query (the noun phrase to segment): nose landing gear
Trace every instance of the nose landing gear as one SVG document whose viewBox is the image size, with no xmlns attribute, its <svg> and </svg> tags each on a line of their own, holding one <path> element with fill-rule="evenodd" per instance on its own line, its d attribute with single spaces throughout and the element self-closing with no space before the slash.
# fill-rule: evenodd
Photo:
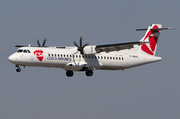
<svg viewBox="0 0 180 119">
<path fill-rule="evenodd" d="M 15 65 L 16 68 L 17 66 L 16 72 L 21 72 L 21 66 L 19 65 Z M 25 66 L 24 65 L 24 67 L 25 67 Z"/>
<path fill-rule="evenodd" d="M 21 70 L 22 69 L 18 68 L 17 67 L 16 72 L 21 72 Z"/>
</svg>

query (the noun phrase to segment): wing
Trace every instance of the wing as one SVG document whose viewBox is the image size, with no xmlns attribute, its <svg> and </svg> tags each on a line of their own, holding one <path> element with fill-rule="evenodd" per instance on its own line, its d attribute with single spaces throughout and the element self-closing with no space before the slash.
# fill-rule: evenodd
<svg viewBox="0 0 180 119">
<path fill-rule="evenodd" d="M 108 52 L 117 51 L 121 50 L 134 48 L 134 45 L 141 45 L 145 43 L 149 43 L 147 42 L 141 42 L 137 41 L 139 42 L 133 42 L 123 43 L 111 44 L 101 45 L 97 45 L 95 48 L 97 52 Z"/>
<path fill-rule="evenodd" d="M 26 45 L 15 45 L 15 47 L 40 47 L 38 46 L 32 46 L 28 45 L 30 46 Z M 55 47 L 57 46 L 52 46 L 51 47 L 55 48 L 65 49 L 67 47 L 63 47 L 62 45 L 62 47 L 60 46 Z M 45 46 L 44 48 L 51 48 L 49 47 L 51 46 Z"/>
</svg>

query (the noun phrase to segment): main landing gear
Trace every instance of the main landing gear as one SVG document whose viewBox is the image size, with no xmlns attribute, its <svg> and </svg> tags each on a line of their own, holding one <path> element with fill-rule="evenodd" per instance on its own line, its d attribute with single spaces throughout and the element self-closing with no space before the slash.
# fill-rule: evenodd
<svg viewBox="0 0 180 119">
<path fill-rule="evenodd" d="M 91 70 L 87 70 L 86 72 L 86 76 L 92 76 L 93 75 L 93 71 Z"/>
<path fill-rule="evenodd" d="M 74 74 L 74 72 L 72 71 L 67 71 L 66 74 L 67 77 L 72 77 Z"/>
<path fill-rule="evenodd" d="M 74 72 L 72 71 L 66 71 L 66 76 L 68 77 L 72 77 L 74 74 Z M 88 70 L 85 72 L 86 76 L 92 76 L 93 75 L 93 71 L 92 70 Z"/>
</svg>

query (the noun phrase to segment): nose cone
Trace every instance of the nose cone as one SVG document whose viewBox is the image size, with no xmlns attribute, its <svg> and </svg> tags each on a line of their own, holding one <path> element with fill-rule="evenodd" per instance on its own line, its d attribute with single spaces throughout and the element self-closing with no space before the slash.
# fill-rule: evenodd
<svg viewBox="0 0 180 119">
<path fill-rule="evenodd" d="M 14 63 L 17 59 L 15 55 L 13 54 L 9 56 L 8 59 L 10 62 Z"/>
</svg>

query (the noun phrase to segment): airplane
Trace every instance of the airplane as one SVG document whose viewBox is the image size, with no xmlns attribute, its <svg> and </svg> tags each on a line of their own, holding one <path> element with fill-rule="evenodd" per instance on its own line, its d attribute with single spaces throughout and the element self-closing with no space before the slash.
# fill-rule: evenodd
<svg viewBox="0 0 180 119">
<path fill-rule="evenodd" d="M 92 76 L 94 70 L 122 70 L 139 66 L 159 61 L 163 58 L 155 56 L 157 45 L 158 40 L 161 30 L 172 30 L 175 28 L 162 28 L 162 24 L 152 24 L 146 29 L 138 29 L 135 31 L 146 31 L 144 37 L 140 40 L 136 42 L 118 43 L 114 44 L 96 45 L 91 45 L 87 43 L 82 46 L 82 34 L 80 38 L 80 42 L 79 46 L 74 40 L 73 42 L 75 46 L 63 47 L 58 47 L 50 46 L 52 47 L 45 46 L 46 38 L 44 40 L 43 44 L 41 45 L 38 38 L 37 41 L 38 46 L 31 46 L 17 45 L 14 47 L 20 47 L 17 51 L 8 57 L 9 61 L 17 67 L 16 71 L 21 73 L 21 67 L 29 66 L 38 67 L 53 67 L 65 69 L 67 77 L 71 77 L 74 75 L 74 71 L 84 71 L 87 76 Z"/>
</svg>

